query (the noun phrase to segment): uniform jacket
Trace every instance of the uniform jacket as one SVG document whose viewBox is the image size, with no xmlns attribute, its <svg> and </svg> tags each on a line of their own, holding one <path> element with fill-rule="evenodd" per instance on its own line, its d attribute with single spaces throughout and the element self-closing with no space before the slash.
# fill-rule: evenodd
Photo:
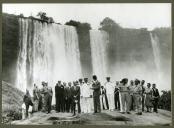
<svg viewBox="0 0 174 128">
<path fill-rule="evenodd" d="M 143 89 L 141 85 L 139 83 L 136 87 L 136 84 L 135 87 L 133 91 L 133 93 L 139 94 L 142 95 L 142 91 Z"/>
<path fill-rule="evenodd" d="M 91 91 L 89 83 L 85 83 L 80 87 L 82 87 L 81 92 L 81 96 L 84 97 L 88 97 L 89 98 L 91 94 Z"/>
<path fill-rule="evenodd" d="M 34 100 L 38 100 L 39 98 L 39 89 L 38 88 L 34 88 L 33 91 L 33 96 Z"/>
<path fill-rule="evenodd" d="M 106 92 L 106 94 L 113 94 L 114 96 L 114 92 L 115 88 L 113 83 L 111 82 L 106 82 L 104 88 L 105 86 Z"/>
<path fill-rule="evenodd" d="M 48 92 L 49 96 L 52 96 L 53 94 L 52 88 L 50 87 L 48 87 Z"/>
<path fill-rule="evenodd" d="M 127 84 L 126 85 L 120 84 L 119 83 L 119 87 L 118 85 L 120 93 L 125 92 L 129 92 L 129 90 Z"/>
</svg>

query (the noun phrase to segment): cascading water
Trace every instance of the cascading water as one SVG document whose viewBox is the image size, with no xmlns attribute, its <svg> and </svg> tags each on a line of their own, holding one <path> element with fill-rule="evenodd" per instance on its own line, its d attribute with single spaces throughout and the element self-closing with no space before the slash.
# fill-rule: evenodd
<svg viewBox="0 0 174 128">
<path fill-rule="evenodd" d="M 107 33 L 103 31 L 97 30 L 90 30 L 90 42 L 91 46 L 92 62 L 93 70 L 93 74 L 97 75 L 99 80 L 103 82 L 105 81 L 105 78 L 108 74 L 107 69 L 107 54 L 106 49 L 109 42 L 109 38 Z"/>
<path fill-rule="evenodd" d="M 161 69 L 160 55 L 159 42 L 157 35 L 155 34 L 150 33 L 150 35 L 153 51 L 154 56 L 154 60 L 157 70 L 157 75 L 158 79 L 157 77 L 157 83 L 160 84 L 162 83 L 161 79 L 162 81 L 162 77 L 161 74 L 162 76 L 161 72 L 162 74 Z"/>
<path fill-rule="evenodd" d="M 20 49 L 18 58 L 17 71 L 17 86 L 20 90 L 24 91 L 27 89 L 32 89 L 34 83 L 40 87 L 41 87 L 41 82 L 44 81 L 48 82 L 48 85 L 54 89 L 55 84 L 59 80 L 66 82 L 76 80 L 82 76 L 81 72 L 80 57 L 78 42 L 78 36 L 75 27 L 62 25 L 42 23 L 40 21 L 20 18 L 19 20 L 20 26 L 20 39 L 19 43 Z"/>
</svg>

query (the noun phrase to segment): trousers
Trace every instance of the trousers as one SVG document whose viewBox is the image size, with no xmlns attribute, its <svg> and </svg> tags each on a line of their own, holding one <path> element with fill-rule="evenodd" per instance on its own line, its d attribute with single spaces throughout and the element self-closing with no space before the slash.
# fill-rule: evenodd
<svg viewBox="0 0 174 128">
<path fill-rule="evenodd" d="M 96 95 L 93 97 L 94 107 L 94 113 L 101 112 L 100 99 L 100 95 Z"/>
<path fill-rule="evenodd" d="M 83 111 L 85 113 L 91 113 L 91 107 L 90 98 L 86 97 L 83 97 L 84 104 Z"/>
<path fill-rule="evenodd" d="M 128 92 L 120 92 L 121 98 L 120 97 L 121 101 L 121 112 L 129 112 L 129 100 L 130 96 Z"/>
<path fill-rule="evenodd" d="M 108 102 L 109 106 L 109 110 L 114 110 L 115 106 L 114 108 L 114 93 L 112 94 L 107 94 Z"/>
<path fill-rule="evenodd" d="M 120 104 L 119 93 L 117 93 L 117 95 L 116 93 L 114 97 L 115 103 L 115 109 L 119 109 L 118 110 L 120 109 Z"/>
<path fill-rule="evenodd" d="M 100 103 L 102 111 L 103 109 L 107 109 L 106 100 L 105 95 L 100 95 Z"/>
<path fill-rule="evenodd" d="M 139 94 L 133 94 L 134 99 L 135 103 L 134 101 L 135 105 L 135 109 L 138 111 L 136 112 L 142 112 L 142 96 Z"/>
</svg>

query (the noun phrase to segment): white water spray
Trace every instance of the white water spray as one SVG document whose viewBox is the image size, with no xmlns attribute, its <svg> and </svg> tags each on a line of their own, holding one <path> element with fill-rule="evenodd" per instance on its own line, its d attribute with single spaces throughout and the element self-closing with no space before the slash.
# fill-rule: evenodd
<svg viewBox="0 0 174 128">
<path fill-rule="evenodd" d="M 17 81 L 16 85 L 20 90 L 24 91 L 27 89 L 32 90 L 34 82 L 41 88 L 41 82 L 44 81 L 48 82 L 48 85 L 54 89 L 55 85 L 58 80 L 61 80 L 66 82 L 75 80 L 81 77 L 81 72 L 80 57 L 77 33 L 75 27 L 62 25 L 42 23 L 39 21 L 28 19 L 23 19 L 19 19 L 20 29 L 20 39 L 19 46 L 20 44 L 20 49 L 18 57 L 17 72 Z"/>
<path fill-rule="evenodd" d="M 108 74 L 107 69 L 107 49 L 106 49 L 109 42 L 109 38 L 107 33 L 103 31 L 95 30 L 90 30 L 90 40 L 91 46 L 92 62 L 93 70 L 93 74 L 97 75 L 99 80 L 103 82 L 107 79 L 105 78 Z"/>
</svg>

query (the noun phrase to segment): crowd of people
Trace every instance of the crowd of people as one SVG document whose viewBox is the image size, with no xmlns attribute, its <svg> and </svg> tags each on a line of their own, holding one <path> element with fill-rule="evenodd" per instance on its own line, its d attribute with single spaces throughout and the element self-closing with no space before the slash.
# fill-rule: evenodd
<svg viewBox="0 0 174 128">
<path fill-rule="evenodd" d="M 124 114 L 126 113 L 131 115 L 131 111 L 135 111 L 137 115 L 142 115 L 142 112 L 146 111 L 147 112 L 152 112 L 152 107 L 154 112 L 158 113 L 157 106 L 158 108 L 159 92 L 157 88 L 156 89 L 156 84 L 147 83 L 147 86 L 145 86 L 145 81 L 136 79 L 129 82 L 127 78 L 122 79 L 121 81 L 111 82 L 110 77 L 106 77 L 106 83 L 103 85 L 99 82 L 96 75 L 93 75 L 92 79 L 93 79 L 91 83 L 89 83 L 88 78 L 80 79 L 76 81 L 72 81 L 74 83 L 68 82 L 69 83 L 58 81 L 55 87 L 55 108 L 54 108 L 56 112 L 71 112 L 74 116 L 78 113 L 99 113 L 103 110 L 108 110 L 112 111 L 117 110 Z M 27 90 L 23 100 L 25 104 L 26 108 L 26 116 L 28 116 L 28 112 L 29 106 L 32 106 L 32 112 L 40 111 L 50 113 L 52 106 L 53 89 L 49 86 L 47 82 L 42 82 L 42 87 L 40 90 L 34 83 L 33 96 L 33 100 L 31 97 L 28 90 Z"/>
</svg>

